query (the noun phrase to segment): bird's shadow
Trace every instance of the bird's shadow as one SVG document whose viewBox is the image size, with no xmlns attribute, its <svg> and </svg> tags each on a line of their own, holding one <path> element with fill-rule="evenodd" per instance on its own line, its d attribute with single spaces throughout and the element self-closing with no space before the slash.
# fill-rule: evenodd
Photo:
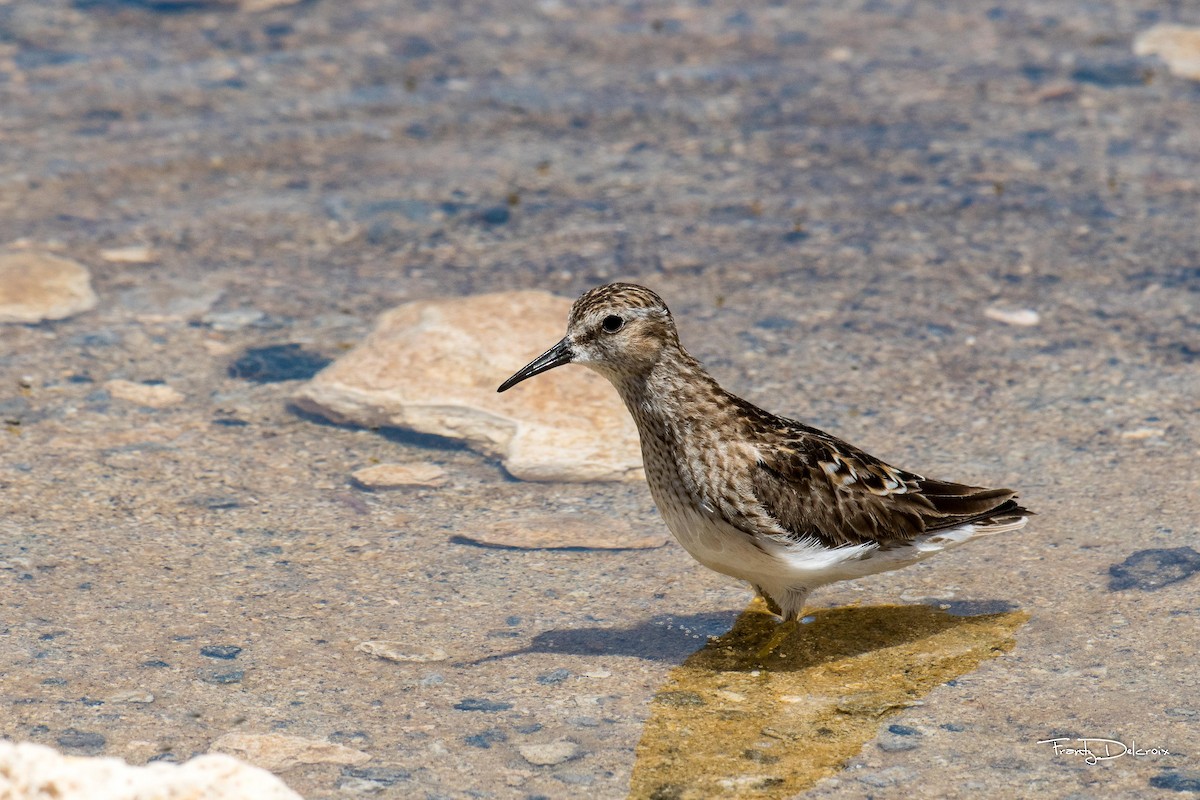
<svg viewBox="0 0 1200 800">
<path fill-rule="evenodd" d="M 1014 609 L 1007 601 L 975 601 L 937 608 L 926 605 L 893 605 L 846 607 L 815 610 L 770 654 L 764 657 L 759 651 L 774 633 L 780 621 L 756 601 L 740 614 L 729 612 L 657 616 L 627 627 L 556 629 L 537 634 L 527 647 L 470 661 L 474 665 L 535 653 L 590 656 L 617 655 L 724 670 L 747 670 L 767 666 L 777 670 L 797 670 L 923 639 L 951 629 L 999 618 Z"/>
<path fill-rule="evenodd" d="M 627 627 L 598 627 L 553 629 L 537 634 L 527 646 L 517 650 L 491 655 L 469 663 L 480 664 L 535 653 L 590 656 L 607 655 L 636 657 L 648 660 L 679 663 L 707 641 L 709 636 L 718 636 L 729 630 L 738 616 L 735 612 L 711 612 L 685 615 L 659 615 Z"/>
</svg>

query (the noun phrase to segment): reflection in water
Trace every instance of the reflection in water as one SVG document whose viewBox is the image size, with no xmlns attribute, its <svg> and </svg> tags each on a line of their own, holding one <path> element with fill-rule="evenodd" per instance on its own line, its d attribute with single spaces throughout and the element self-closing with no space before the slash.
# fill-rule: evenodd
<svg viewBox="0 0 1200 800">
<path fill-rule="evenodd" d="M 1029 618 L 1023 611 L 964 617 L 923 606 L 876 606 L 820 610 L 763 660 L 755 655 L 776 628 L 777 620 L 756 600 L 737 620 L 731 630 L 689 656 L 657 694 L 637 752 L 630 796 L 660 800 L 715 797 L 782 798 L 801 792 L 837 770 L 876 734 L 883 718 L 912 704 L 938 685 L 976 669 L 980 663 L 1013 647 L 1015 631 Z"/>
</svg>

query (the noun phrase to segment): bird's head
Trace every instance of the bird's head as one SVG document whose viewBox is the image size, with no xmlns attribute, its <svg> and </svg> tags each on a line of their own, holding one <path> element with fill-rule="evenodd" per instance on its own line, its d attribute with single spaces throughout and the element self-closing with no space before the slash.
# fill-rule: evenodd
<svg viewBox="0 0 1200 800">
<path fill-rule="evenodd" d="M 567 335 L 554 346 L 513 375 L 498 388 L 502 392 L 526 379 L 566 363 L 578 363 L 590 367 L 615 382 L 647 371 L 657 362 L 665 349 L 678 346 L 678 337 L 671 314 L 660 297 L 652 291 L 636 284 L 614 283 L 588 290 L 573 304 L 568 320 Z"/>
</svg>

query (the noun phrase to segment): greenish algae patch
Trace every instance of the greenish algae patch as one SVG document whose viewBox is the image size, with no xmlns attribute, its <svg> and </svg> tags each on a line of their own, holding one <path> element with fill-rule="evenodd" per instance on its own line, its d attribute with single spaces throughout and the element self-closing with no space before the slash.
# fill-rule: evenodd
<svg viewBox="0 0 1200 800">
<path fill-rule="evenodd" d="M 1013 648 L 1016 632 L 1029 618 L 1024 611 L 961 618 L 926 606 L 883 606 L 839 608 L 813 612 L 814 622 L 801 626 L 764 660 L 756 655 L 775 629 L 777 621 L 757 600 L 738 619 L 729 633 L 711 641 L 675 670 L 656 697 L 637 750 L 630 797 L 657 800 L 689 800 L 693 798 L 784 798 L 805 790 L 842 767 L 877 731 L 883 719 L 913 704 L 938 685 L 975 670 L 980 663 Z"/>
</svg>

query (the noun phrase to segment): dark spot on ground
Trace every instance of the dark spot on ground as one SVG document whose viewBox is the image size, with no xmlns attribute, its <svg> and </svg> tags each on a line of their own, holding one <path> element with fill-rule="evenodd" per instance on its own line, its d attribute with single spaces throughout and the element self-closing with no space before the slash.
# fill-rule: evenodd
<svg viewBox="0 0 1200 800">
<path fill-rule="evenodd" d="M 304 350 L 300 344 L 290 343 L 248 349 L 228 367 L 228 376 L 258 383 L 266 383 L 309 379 L 330 363 L 330 359 L 319 354 Z"/>
<path fill-rule="evenodd" d="M 1200 554 L 1191 547 L 1181 547 L 1166 549 L 1148 549 L 1135 552 L 1120 563 L 1109 567 L 1110 576 L 1109 589 L 1115 591 L 1134 589 L 1152 591 L 1183 580 L 1200 570 Z"/>
</svg>

